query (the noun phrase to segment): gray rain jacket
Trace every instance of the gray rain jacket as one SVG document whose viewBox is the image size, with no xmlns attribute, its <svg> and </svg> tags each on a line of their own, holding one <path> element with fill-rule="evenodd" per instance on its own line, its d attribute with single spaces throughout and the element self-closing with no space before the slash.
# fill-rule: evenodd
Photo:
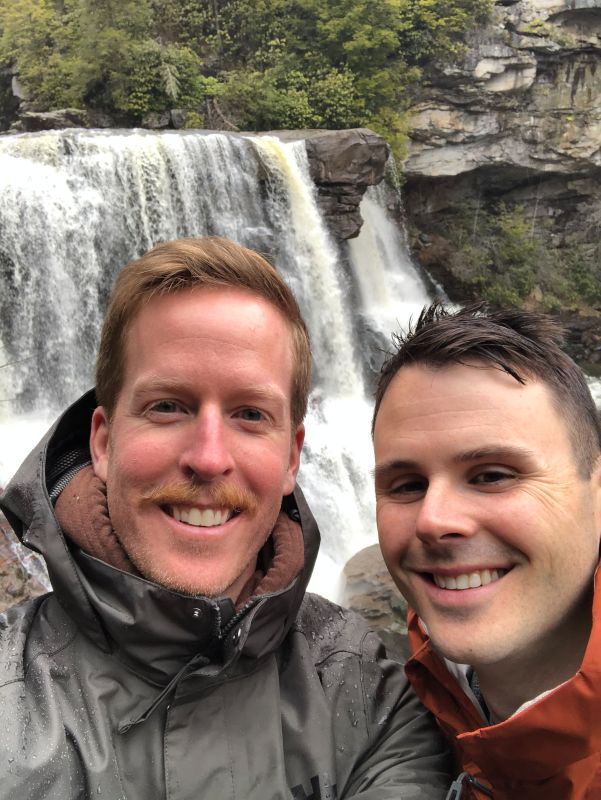
<svg viewBox="0 0 601 800">
<path fill-rule="evenodd" d="M 361 798 L 365 800 L 400 800 L 442 798 L 448 781 L 446 752 L 431 717 L 421 708 L 398 665 L 386 660 L 379 641 L 356 616 L 304 591 L 318 550 L 319 532 L 300 492 L 284 500 L 284 509 L 302 524 L 305 543 L 305 568 L 285 590 L 253 599 L 237 614 L 230 600 L 185 596 L 110 566 L 68 545 L 56 521 L 48 487 L 64 478 L 74 453 L 86 451 L 94 396 L 90 392 L 68 410 L 22 466 L 2 498 L 2 509 L 24 543 L 44 556 L 55 592 L 12 608 L 0 618 L 0 800 L 259 800 Z"/>
</svg>

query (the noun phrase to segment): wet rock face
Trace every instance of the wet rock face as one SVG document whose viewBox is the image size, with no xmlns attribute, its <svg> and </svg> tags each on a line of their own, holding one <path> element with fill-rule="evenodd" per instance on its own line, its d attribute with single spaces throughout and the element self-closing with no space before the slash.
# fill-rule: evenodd
<svg viewBox="0 0 601 800">
<path fill-rule="evenodd" d="M 20 91 L 20 86 L 11 68 L 0 69 L 0 130 L 7 130 L 17 113 L 21 100 L 19 95 Z"/>
<path fill-rule="evenodd" d="M 316 184 L 318 204 L 334 237 L 339 240 L 349 239 L 358 236 L 363 221 L 359 211 L 359 205 L 368 186 L 378 184 L 383 178 L 389 154 L 389 146 L 381 136 L 368 129 L 361 128 L 335 131 L 276 131 L 272 133 L 283 140 L 304 139 L 308 157 L 311 177 Z"/>
<path fill-rule="evenodd" d="M 115 121 L 110 117 L 100 112 L 69 108 L 43 112 L 32 111 L 21 108 L 18 119 L 11 127 L 11 132 L 36 132 L 54 129 L 77 128 L 110 128 L 115 126 Z"/>
<path fill-rule="evenodd" d="M 410 126 L 410 146 L 405 168 L 406 176 L 435 177 L 460 175 L 482 167 L 497 173 L 503 166 L 538 173 L 578 174 L 601 166 L 599 147 L 601 125 L 601 1 L 583 2 L 543 0 L 524 0 L 513 4 L 497 3 L 490 25 L 472 36 L 465 59 L 459 64 L 431 71 L 429 84 L 413 110 Z"/>
<path fill-rule="evenodd" d="M 345 586 L 343 597 L 343 604 L 362 615 L 373 630 L 381 636 L 390 657 L 405 662 L 409 656 L 406 619 L 407 603 L 400 594 L 388 572 L 378 545 L 373 545 L 362 550 L 350 559 L 344 567 Z"/>
<path fill-rule="evenodd" d="M 404 170 L 407 179 L 404 193 L 408 217 L 417 234 L 444 235 L 445 226 L 459 208 L 469 203 L 493 210 L 502 201 L 506 206 L 523 205 L 536 223 L 548 227 L 550 247 L 595 247 L 598 243 L 598 224 L 590 224 L 601 217 L 601 0 L 497 0 L 490 24 L 473 35 L 462 62 L 430 71 L 426 85 L 412 110 L 409 148 Z M 470 299 L 470 291 L 438 242 L 437 256 L 418 245 L 418 256 L 432 263 L 425 264 L 459 302 Z"/>
</svg>

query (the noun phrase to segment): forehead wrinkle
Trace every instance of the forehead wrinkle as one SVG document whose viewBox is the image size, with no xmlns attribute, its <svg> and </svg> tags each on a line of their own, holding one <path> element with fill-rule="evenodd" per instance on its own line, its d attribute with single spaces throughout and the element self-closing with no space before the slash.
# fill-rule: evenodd
<svg viewBox="0 0 601 800">
<path fill-rule="evenodd" d="M 431 431 L 443 431 L 458 428 L 467 428 L 478 425 L 497 426 L 499 409 L 491 404 L 490 398 L 484 395 L 476 395 L 466 400 L 465 395 L 457 395 L 461 401 L 461 407 L 452 405 L 454 397 L 450 395 L 451 404 L 440 407 L 440 398 L 428 398 L 421 402 L 413 401 L 406 402 L 401 398 L 387 406 L 383 406 L 383 410 L 376 419 L 375 432 L 383 425 L 393 426 L 402 435 L 410 435 L 416 432 Z"/>
</svg>

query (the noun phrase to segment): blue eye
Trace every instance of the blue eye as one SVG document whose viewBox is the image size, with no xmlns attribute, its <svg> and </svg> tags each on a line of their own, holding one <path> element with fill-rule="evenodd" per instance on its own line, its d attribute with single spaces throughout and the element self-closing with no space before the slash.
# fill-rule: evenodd
<svg viewBox="0 0 601 800">
<path fill-rule="evenodd" d="M 258 422 L 264 420 L 264 415 L 259 410 L 252 408 L 245 408 L 240 411 L 239 414 L 243 419 L 247 421 Z"/>
<path fill-rule="evenodd" d="M 168 400 L 162 400 L 157 402 L 150 406 L 149 411 L 167 414 L 176 413 L 180 410 L 180 406 L 176 402 Z"/>
</svg>

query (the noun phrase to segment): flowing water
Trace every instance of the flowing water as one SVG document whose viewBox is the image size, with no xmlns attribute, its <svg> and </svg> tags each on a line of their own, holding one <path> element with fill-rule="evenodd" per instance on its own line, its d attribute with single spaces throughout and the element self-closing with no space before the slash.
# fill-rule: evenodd
<svg viewBox="0 0 601 800">
<path fill-rule="evenodd" d="M 427 291 L 411 263 L 399 226 L 389 216 L 388 207 L 394 198 L 387 186 L 369 189 L 360 208 L 366 221 L 358 238 L 340 246 L 334 242 L 320 217 L 303 142 L 284 143 L 274 137 L 245 137 L 193 132 L 175 133 L 56 131 L 0 138 L 0 485 L 4 485 L 51 420 L 92 383 L 95 351 L 108 294 L 119 268 L 158 242 L 180 237 L 219 234 L 269 254 L 296 294 L 311 333 L 316 367 L 300 481 L 321 528 L 323 545 L 312 587 L 335 596 L 335 577 L 349 555 L 375 540 L 370 423 L 371 406 L 369 378 L 388 333 L 427 301 Z"/>
</svg>

